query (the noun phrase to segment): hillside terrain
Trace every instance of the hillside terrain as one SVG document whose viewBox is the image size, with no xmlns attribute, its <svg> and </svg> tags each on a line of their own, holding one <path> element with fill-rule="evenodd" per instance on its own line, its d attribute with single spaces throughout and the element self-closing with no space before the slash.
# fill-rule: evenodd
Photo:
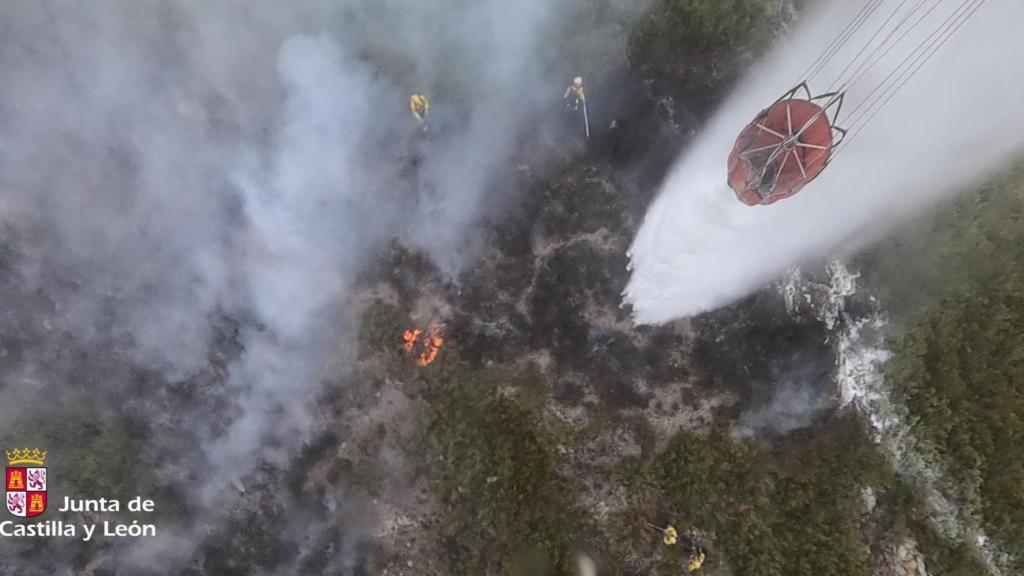
<svg viewBox="0 0 1024 576">
<path fill-rule="evenodd" d="M 798 20 L 807 3 L 775 0 L 655 0 L 642 17 L 603 0 L 586 4 L 564 50 L 586 77 L 593 135 L 585 139 L 577 115 L 563 107 L 558 93 L 495 184 L 508 204 L 479 225 L 474 257 L 453 275 L 416 247 L 395 239 L 373 256 L 329 318 L 352 332 L 336 341 L 312 397 L 308 433 L 297 450 L 273 451 L 208 508 L 197 506 L 192 484 L 203 475 L 200 440 L 224 432 L 237 409 L 224 392 L 229 364 L 243 352 L 242 331 L 264 328 L 238 311 L 221 311 L 202 371 L 179 380 L 132 362 L 130 336 L 101 325 L 85 344 L 60 333 L 57 288 L 76 287 L 75 271 L 49 275 L 34 283 L 18 276 L 33 246 L 12 229 L 0 229 L 0 361 L 16 366 L 27 356 L 74 387 L 59 386 L 26 369 L 0 383 L 0 389 L 31 404 L 47 398 L 47 418 L 30 418 L 6 408 L 0 440 L 77 446 L 78 456 L 53 462 L 62 494 L 149 495 L 160 502 L 157 518 L 168 539 L 141 553 L 109 542 L 4 541 L 0 574 L 168 574 L 148 558 L 187 549 L 179 575 L 320 574 L 411 576 L 572 575 L 580 553 L 593 557 L 601 576 L 684 574 L 691 552 L 704 551 L 706 576 L 974 576 L 992 566 L 976 543 L 947 534 L 927 492 L 883 450 L 864 407 L 841 397 L 844 331 L 868 318 L 885 317 L 885 381 L 924 460 L 942 472 L 942 486 L 1005 554 L 995 564 L 1024 572 L 1024 312 L 1024 170 L 1017 167 L 901 228 L 845 262 L 859 276 L 850 294 L 836 294 L 836 264 L 808 263 L 788 290 L 785 278 L 728 307 L 659 326 L 635 326 L 621 296 L 629 277 L 627 251 L 646 210 L 669 169 L 738 78 Z M 435 137 L 416 134 L 399 162 L 414 175 Z M 614 25 L 589 32 L 587 25 L 608 11 L 621 15 Z M 662 543 L 668 525 L 679 531 L 678 544 Z M 176 467 L 195 456 L 196 470 Z"/>
</svg>

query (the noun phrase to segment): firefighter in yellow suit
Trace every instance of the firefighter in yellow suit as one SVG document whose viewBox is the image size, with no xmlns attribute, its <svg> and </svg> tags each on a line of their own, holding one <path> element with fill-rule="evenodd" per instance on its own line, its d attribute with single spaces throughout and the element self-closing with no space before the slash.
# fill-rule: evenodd
<svg viewBox="0 0 1024 576">
<path fill-rule="evenodd" d="M 423 126 L 423 130 L 426 131 L 427 129 L 426 119 L 429 112 L 429 101 L 426 96 L 420 93 L 412 93 L 409 100 L 411 112 L 418 122 Z"/>
<path fill-rule="evenodd" d="M 571 95 L 573 99 L 572 103 L 573 107 L 573 111 L 578 110 L 581 104 L 585 103 L 586 98 L 584 90 L 582 77 L 576 77 L 573 81 L 567 88 L 563 96 L 563 99 L 569 99 Z"/>
<path fill-rule="evenodd" d="M 706 555 L 703 549 L 694 549 L 689 558 L 687 566 L 688 572 L 694 572 L 700 569 L 705 561 Z"/>
</svg>

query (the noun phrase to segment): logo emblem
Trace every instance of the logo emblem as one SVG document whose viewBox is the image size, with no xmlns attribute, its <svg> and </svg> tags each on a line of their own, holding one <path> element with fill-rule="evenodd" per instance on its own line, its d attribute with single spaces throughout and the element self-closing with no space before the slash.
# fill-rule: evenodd
<svg viewBox="0 0 1024 576">
<path fill-rule="evenodd" d="M 5 451 L 9 465 L 6 469 L 5 498 L 8 512 L 18 517 L 32 518 L 40 515 L 46 510 L 47 502 L 47 470 L 44 466 L 47 454 L 45 450 L 34 449 L 30 450 L 26 448 Z"/>
</svg>

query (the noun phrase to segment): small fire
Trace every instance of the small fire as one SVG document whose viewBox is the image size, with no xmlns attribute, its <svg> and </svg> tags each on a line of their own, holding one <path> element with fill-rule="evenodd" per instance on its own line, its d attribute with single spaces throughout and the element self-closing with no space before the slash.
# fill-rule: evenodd
<svg viewBox="0 0 1024 576">
<path fill-rule="evenodd" d="M 415 347 L 417 341 L 422 332 L 419 328 L 412 330 L 405 330 L 403 333 L 403 347 L 407 353 L 412 353 Z"/>
<path fill-rule="evenodd" d="M 428 335 L 424 340 L 423 351 L 420 356 L 419 361 L 419 366 L 426 366 L 432 363 L 436 358 L 444 343 L 444 339 L 440 334 L 440 330 L 437 326 L 432 326 Z"/>
<path fill-rule="evenodd" d="M 441 327 L 435 324 L 431 324 L 424 335 L 424 330 L 418 329 L 411 329 L 403 331 L 403 347 L 408 354 L 414 354 L 417 349 L 417 344 L 419 344 L 419 350 L 418 365 L 424 367 L 429 365 L 434 362 L 442 347 L 445 341 L 441 334 Z"/>
</svg>

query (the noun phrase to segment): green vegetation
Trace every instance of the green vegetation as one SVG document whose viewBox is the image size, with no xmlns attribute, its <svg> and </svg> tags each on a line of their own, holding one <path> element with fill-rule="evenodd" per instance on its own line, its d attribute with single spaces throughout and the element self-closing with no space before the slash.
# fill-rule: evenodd
<svg viewBox="0 0 1024 576">
<path fill-rule="evenodd" d="M 132 433 L 125 421 L 100 409 L 80 405 L 73 409 L 59 409 L 42 417 L 33 419 L 18 426 L 17 433 L 8 433 L 0 442 L 7 447 L 38 448 L 48 450 L 47 464 L 52 480 L 50 491 L 54 502 L 65 495 L 74 498 L 115 498 L 126 504 L 130 498 L 141 494 L 152 495 L 152 490 L 143 487 L 148 476 L 145 471 L 137 435 Z"/>
<path fill-rule="evenodd" d="M 767 451 L 723 437 L 704 438 L 685 431 L 677 435 L 660 455 L 645 449 L 644 456 L 624 461 L 616 475 L 630 494 L 631 506 L 609 526 L 617 532 L 604 552 L 608 558 L 659 558 L 651 575 L 679 574 L 688 553 L 686 544 L 667 550 L 647 523 L 672 524 L 682 532 L 692 528 L 705 535 L 712 552 L 705 567 L 712 575 L 724 559 L 735 574 L 868 576 L 872 571 L 861 529 L 862 491 L 867 486 L 887 486 L 894 481 L 890 470 L 866 435 L 859 420 L 851 413 L 824 423 Z M 448 362 L 427 372 L 428 436 L 435 489 L 442 499 L 442 530 L 451 574 L 571 574 L 570 553 L 590 527 L 573 504 L 577 492 L 573 481 L 556 470 L 556 446 L 574 441 L 558 435 L 539 415 L 537 380 L 495 372 L 476 371 Z M 522 391 L 510 397 L 500 392 L 507 386 Z M 617 573 L 614 563 L 604 568 Z"/>
<path fill-rule="evenodd" d="M 378 300 L 368 305 L 363 312 L 361 316 L 359 338 L 360 347 L 362 352 L 375 352 L 396 351 L 401 348 L 402 320 L 402 315 L 397 307 Z"/>
<path fill-rule="evenodd" d="M 914 434 L 922 440 L 932 459 L 944 467 L 956 482 L 963 503 L 980 515 L 984 529 L 1018 559 L 1017 570 L 1024 570 L 1024 225 L 1024 167 L 1018 167 L 1006 176 L 953 203 L 949 208 L 923 218 L 897 237 L 894 246 L 876 248 L 864 260 L 865 273 L 874 290 L 882 296 L 887 309 L 893 309 L 899 331 L 892 344 L 894 357 L 888 366 L 888 376 L 896 392 L 910 409 Z"/>
<path fill-rule="evenodd" d="M 986 529 L 1016 555 L 1024 558 L 1024 292 L 1001 283 L 982 291 L 945 300 L 942 311 L 926 315 L 895 343 L 896 357 L 889 370 L 891 380 L 914 416 L 913 429 L 917 437 L 922 438 L 955 479 L 969 509 L 980 513 Z"/>
<path fill-rule="evenodd" d="M 879 495 L 878 505 L 883 511 L 883 524 L 891 527 L 895 538 L 900 539 L 909 535 L 916 539 L 918 550 L 925 556 L 928 573 L 932 576 L 978 576 L 986 572 L 975 548 L 964 542 L 951 541 L 938 533 L 930 517 L 931 513 L 919 491 L 902 479 L 893 476 L 883 493 Z"/>
<path fill-rule="evenodd" d="M 919 550 L 923 553 L 930 576 L 978 576 L 986 573 L 986 569 L 978 557 L 976 549 L 964 542 L 953 542 L 939 535 L 928 521 L 923 520 L 916 523 L 914 532 L 918 545 Z"/>
<path fill-rule="evenodd" d="M 555 465 L 557 439 L 549 428 L 517 400 L 504 398 L 496 392 L 502 375 L 473 371 L 455 361 L 431 369 L 428 379 L 430 416 L 427 425 L 429 443 L 434 465 L 433 477 L 443 505 L 443 531 L 451 575 L 508 574 L 517 575 L 570 574 L 569 556 L 580 522 L 571 507 L 571 489 L 569 481 L 558 474 Z"/>
<path fill-rule="evenodd" d="M 685 432 L 675 437 L 665 452 L 648 462 L 638 461 L 625 468 L 624 477 L 631 493 L 640 498 L 634 512 L 632 532 L 643 534 L 643 522 L 673 523 L 680 531 L 692 528 L 712 535 L 721 553 L 710 556 L 708 567 L 714 566 L 720 557 L 726 558 L 733 573 L 772 576 L 821 575 L 867 575 L 871 573 L 865 548 L 860 539 L 857 516 L 862 506 L 861 491 L 865 487 L 887 479 L 886 467 L 865 435 L 853 414 L 836 419 L 802 436 L 787 451 L 771 455 L 758 453 L 748 445 L 720 438 L 709 441 Z M 664 563 L 655 574 L 678 574 L 678 561 Z"/>
<path fill-rule="evenodd" d="M 976 192 L 962 197 L 920 218 L 860 257 L 860 264 L 873 293 L 879 297 L 898 323 L 903 324 L 943 306 L 943 300 L 960 296 L 970 296 L 1000 286 L 1007 292 L 1024 287 L 1024 164 L 1020 164 L 1000 178 L 986 184 Z"/>
<path fill-rule="evenodd" d="M 632 60 L 651 64 L 662 77 L 679 79 L 692 86 L 696 77 L 706 82 L 713 82 L 722 70 L 740 66 L 749 61 L 751 55 L 760 53 L 770 42 L 780 23 L 780 2 L 773 0 L 659 0 L 644 23 L 638 26 L 631 43 Z"/>
</svg>

